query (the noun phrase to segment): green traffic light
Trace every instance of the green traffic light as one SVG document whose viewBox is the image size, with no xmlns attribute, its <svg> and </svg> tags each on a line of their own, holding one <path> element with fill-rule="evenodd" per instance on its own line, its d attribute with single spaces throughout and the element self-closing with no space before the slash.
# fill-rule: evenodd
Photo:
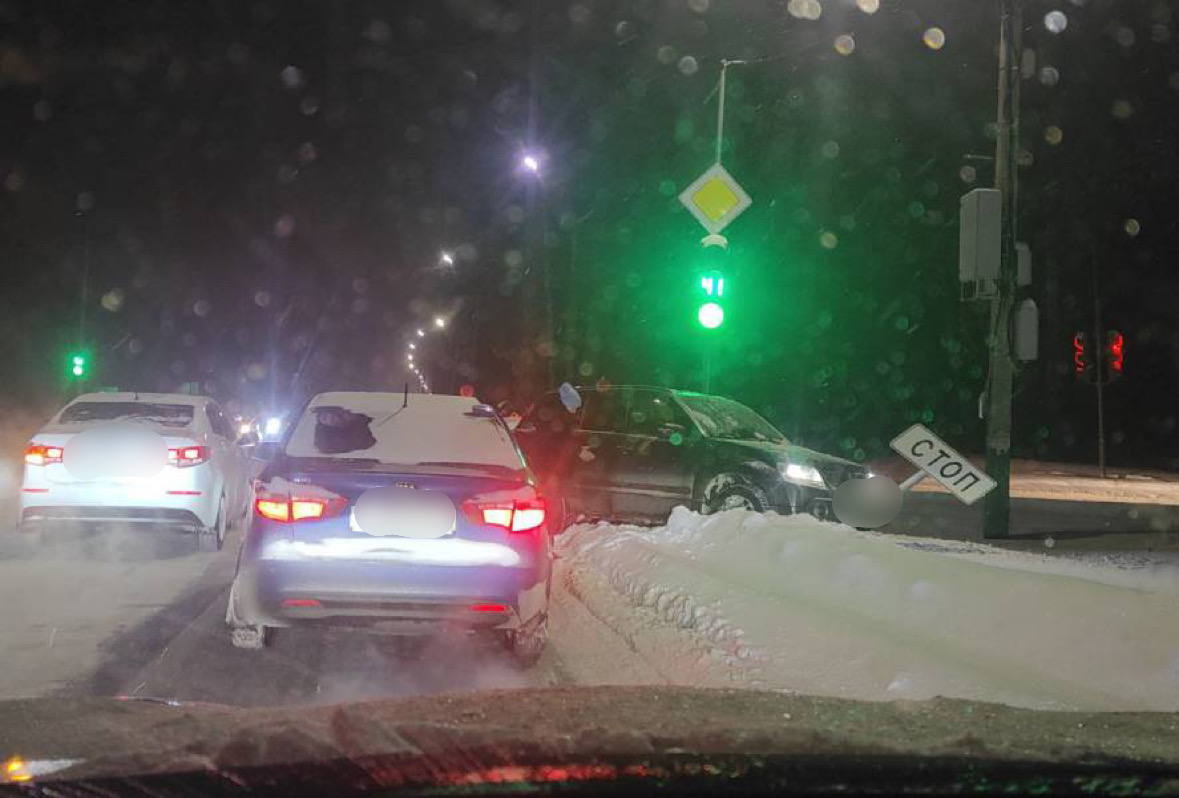
<svg viewBox="0 0 1179 798">
<path fill-rule="evenodd" d="M 698 320 L 701 326 L 707 329 L 715 329 L 721 326 L 724 320 L 724 310 L 720 305 L 714 302 L 707 302 L 700 306 L 698 313 Z"/>
<path fill-rule="evenodd" d="M 85 377 L 87 368 L 87 358 L 85 354 L 75 353 L 70 356 L 70 372 L 74 377 L 79 378 Z"/>
</svg>

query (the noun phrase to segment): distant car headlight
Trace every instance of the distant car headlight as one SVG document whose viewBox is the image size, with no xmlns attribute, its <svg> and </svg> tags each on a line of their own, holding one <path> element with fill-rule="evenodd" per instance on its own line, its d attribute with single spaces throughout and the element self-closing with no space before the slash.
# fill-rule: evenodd
<svg viewBox="0 0 1179 798">
<path fill-rule="evenodd" d="M 278 435 L 282 428 L 282 419 L 278 417 L 272 417 L 267 419 L 265 426 L 265 433 L 268 435 Z"/>
<path fill-rule="evenodd" d="M 780 472 L 784 480 L 792 483 L 814 487 L 826 487 L 821 474 L 815 467 L 801 463 L 787 462 L 780 465 Z"/>
</svg>

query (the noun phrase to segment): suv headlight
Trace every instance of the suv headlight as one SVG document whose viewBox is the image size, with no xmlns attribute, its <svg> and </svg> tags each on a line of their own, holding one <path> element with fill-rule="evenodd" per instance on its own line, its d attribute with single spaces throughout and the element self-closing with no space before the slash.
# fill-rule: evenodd
<svg viewBox="0 0 1179 798">
<path fill-rule="evenodd" d="M 812 466 L 801 463 L 787 462 L 780 465 L 780 473 L 785 481 L 807 486 L 824 488 L 825 484 L 820 472 Z"/>
</svg>

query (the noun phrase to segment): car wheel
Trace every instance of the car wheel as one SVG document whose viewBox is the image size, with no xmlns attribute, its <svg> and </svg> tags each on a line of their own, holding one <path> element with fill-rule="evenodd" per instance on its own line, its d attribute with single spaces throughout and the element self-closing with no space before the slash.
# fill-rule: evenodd
<svg viewBox="0 0 1179 798">
<path fill-rule="evenodd" d="M 532 667 L 537 663 L 542 654 L 547 643 L 547 614 L 541 614 L 522 628 L 504 633 L 504 642 L 515 662 L 522 667 Z"/>
<path fill-rule="evenodd" d="M 735 509 L 743 509 L 755 512 L 767 512 L 770 508 L 770 504 L 767 494 L 758 486 L 739 477 L 731 477 L 724 486 L 717 490 L 711 500 L 706 500 L 704 507 L 705 515 Z"/>
<path fill-rule="evenodd" d="M 251 627 L 231 629 L 231 641 L 234 648 L 249 650 L 261 650 L 269 644 L 269 628 L 262 626 L 255 626 Z"/>
<path fill-rule="evenodd" d="M 223 549 L 226 536 L 227 523 L 226 503 L 224 493 L 219 500 L 217 515 L 213 527 L 198 532 L 198 547 L 202 550 L 219 551 Z"/>
<path fill-rule="evenodd" d="M 273 630 L 261 624 L 250 624 L 240 618 L 237 611 L 236 586 L 236 580 L 231 588 L 227 603 L 226 622 L 230 629 L 232 645 L 236 648 L 250 650 L 260 650 L 270 645 L 273 639 Z"/>
</svg>

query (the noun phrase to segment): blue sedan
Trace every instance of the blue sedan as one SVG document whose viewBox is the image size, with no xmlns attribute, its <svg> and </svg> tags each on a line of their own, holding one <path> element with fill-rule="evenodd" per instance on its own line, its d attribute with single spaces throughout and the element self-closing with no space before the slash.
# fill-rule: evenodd
<svg viewBox="0 0 1179 798">
<path fill-rule="evenodd" d="M 493 634 L 523 663 L 533 664 L 544 648 L 551 581 L 552 548 L 548 505 L 507 427 L 492 408 L 465 397 L 424 394 L 339 392 L 316 395 L 308 404 L 257 482 L 251 521 L 241 549 L 226 615 L 234 646 L 263 649 L 279 628 L 297 626 L 347 626 L 394 634 L 430 634 L 444 625 Z"/>
</svg>

